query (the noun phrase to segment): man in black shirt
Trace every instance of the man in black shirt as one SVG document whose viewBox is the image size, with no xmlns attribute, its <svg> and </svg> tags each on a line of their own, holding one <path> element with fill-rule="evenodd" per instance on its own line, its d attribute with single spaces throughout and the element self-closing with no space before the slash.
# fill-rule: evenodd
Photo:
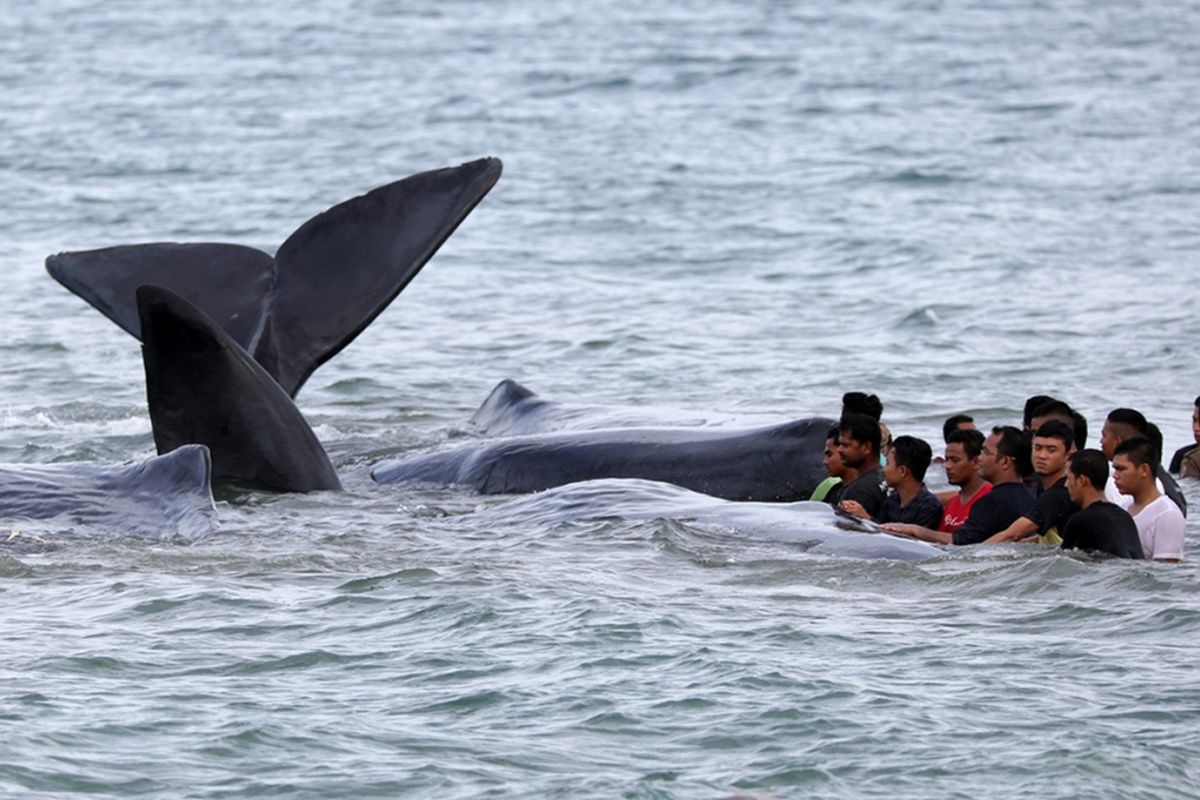
<svg viewBox="0 0 1200 800">
<path fill-rule="evenodd" d="M 987 543 L 1033 539 L 1040 535 L 1042 543 L 1054 545 L 1061 542 L 1061 532 L 1067 520 L 1079 508 L 1071 500 L 1066 487 L 1066 469 L 1068 457 L 1074 450 L 1073 431 L 1060 419 L 1052 419 L 1038 427 L 1032 441 L 1032 459 L 1034 470 L 1040 482 L 1042 491 L 1037 497 L 1033 515 L 1022 515 L 1005 530 L 989 538 Z"/>
<path fill-rule="evenodd" d="M 843 416 L 839 423 L 838 449 L 843 463 L 848 467 L 857 471 L 857 479 L 845 486 L 839 508 L 850 513 L 865 512 L 865 516 L 873 518 L 879 516 L 885 497 L 885 483 L 879 461 L 881 438 L 879 422 L 868 415 L 850 413 Z"/>
<path fill-rule="evenodd" d="M 1067 486 L 1071 498 L 1083 508 L 1069 519 L 1062 534 L 1062 548 L 1095 551 L 1123 558 L 1142 559 L 1143 553 L 1135 522 L 1125 510 L 1105 500 L 1104 488 L 1108 480 L 1109 468 L 1104 452 L 1089 449 L 1075 453 L 1068 463 Z"/>
</svg>

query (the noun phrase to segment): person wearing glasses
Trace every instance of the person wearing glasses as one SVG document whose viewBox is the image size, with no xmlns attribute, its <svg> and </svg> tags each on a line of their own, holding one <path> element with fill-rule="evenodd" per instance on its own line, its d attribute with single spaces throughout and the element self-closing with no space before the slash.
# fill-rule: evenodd
<svg viewBox="0 0 1200 800">
<path fill-rule="evenodd" d="M 979 476 L 993 484 L 992 489 L 972 505 L 967 521 L 953 532 L 944 532 L 911 525 L 893 524 L 885 525 L 883 530 L 917 539 L 943 544 L 966 545 L 982 543 L 994 535 L 1009 528 L 1018 518 L 1034 516 L 1037 501 L 1021 482 L 1023 477 L 1030 469 L 1030 443 L 1020 429 L 1010 426 L 998 426 L 986 439 L 978 459 Z"/>
</svg>

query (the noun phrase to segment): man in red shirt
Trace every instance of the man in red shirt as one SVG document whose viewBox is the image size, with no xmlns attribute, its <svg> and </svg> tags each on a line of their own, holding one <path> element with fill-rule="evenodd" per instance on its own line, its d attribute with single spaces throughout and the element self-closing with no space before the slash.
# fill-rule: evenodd
<svg viewBox="0 0 1200 800">
<path fill-rule="evenodd" d="M 951 533 L 967 521 L 972 505 L 992 489 L 992 484 L 983 479 L 978 473 L 978 461 L 985 438 L 982 432 L 977 430 L 961 429 L 950 432 L 946 439 L 946 445 L 944 466 L 949 484 L 959 487 L 959 492 L 947 499 L 938 532 Z M 882 528 L 891 532 L 913 536 L 918 526 L 901 523 L 887 523 Z"/>
</svg>

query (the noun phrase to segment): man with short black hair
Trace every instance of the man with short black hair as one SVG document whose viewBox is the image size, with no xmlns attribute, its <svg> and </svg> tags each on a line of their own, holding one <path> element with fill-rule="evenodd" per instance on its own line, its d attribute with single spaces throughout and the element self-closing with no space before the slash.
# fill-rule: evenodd
<svg viewBox="0 0 1200 800">
<path fill-rule="evenodd" d="M 1159 455 L 1152 441 L 1144 437 L 1134 437 L 1123 441 L 1116 448 L 1113 461 L 1113 474 L 1115 483 L 1122 494 L 1131 497 L 1133 502 L 1127 509 L 1136 526 L 1144 557 L 1161 561 L 1176 562 L 1182 558 L 1185 534 L 1185 519 L 1176 504 L 1160 492 L 1155 478 Z"/>
<path fill-rule="evenodd" d="M 1034 413 L 1040 407 L 1052 402 L 1057 402 L 1055 398 L 1044 395 L 1036 395 L 1028 398 L 1025 402 L 1023 410 L 1023 430 L 1028 431 L 1032 430 Z"/>
<path fill-rule="evenodd" d="M 1041 486 L 1032 515 L 1022 515 L 1005 530 L 989 538 L 987 542 L 1018 541 L 1038 535 L 1042 544 L 1059 544 L 1061 532 L 1071 514 L 1078 510 L 1071 500 L 1066 487 L 1066 471 L 1067 459 L 1074 450 L 1073 433 L 1066 423 L 1056 418 L 1042 424 L 1034 434 L 1032 442 L 1032 464 Z"/>
<path fill-rule="evenodd" d="M 1030 432 L 1034 432 L 1046 422 L 1056 420 L 1063 422 L 1069 426 L 1074 425 L 1073 410 L 1066 402 L 1058 400 L 1052 400 L 1039 406 L 1034 410 L 1031 420 Z"/>
<path fill-rule="evenodd" d="M 1138 436 L 1146 436 L 1161 452 L 1162 444 L 1162 435 L 1158 428 L 1147 420 L 1139 411 L 1127 408 L 1118 408 L 1110 412 L 1102 429 L 1100 445 L 1105 457 L 1111 461 L 1115 454 L 1115 449 L 1122 441 Z M 1162 468 L 1161 463 L 1157 463 L 1156 474 L 1158 488 L 1178 506 L 1185 518 L 1187 514 L 1187 501 L 1178 485 L 1168 472 Z M 1106 500 L 1124 508 L 1131 501 L 1120 493 L 1111 477 L 1105 488 Z"/>
<path fill-rule="evenodd" d="M 853 414 L 860 414 L 870 417 L 876 421 L 879 426 L 881 434 L 880 447 L 878 451 L 880 464 L 884 463 L 886 459 L 886 453 L 890 447 L 892 438 L 891 433 L 887 425 L 882 422 L 883 404 L 877 395 L 854 391 L 844 393 L 842 399 L 842 408 L 841 417 Z"/>
<path fill-rule="evenodd" d="M 858 508 L 865 512 L 865 516 L 873 518 L 880 513 L 885 497 L 884 479 L 880 465 L 880 450 L 881 434 L 879 423 L 872 417 L 860 414 L 846 414 L 839 422 L 838 450 L 844 464 L 858 473 L 854 481 L 845 486 L 839 508 L 850 513 L 855 513 Z"/>
<path fill-rule="evenodd" d="M 1145 436 L 1147 432 L 1147 421 L 1144 415 L 1134 409 L 1126 408 L 1118 408 L 1111 411 L 1107 417 L 1101 432 L 1100 447 L 1105 457 L 1111 461 L 1116 448 L 1123 440 L 1139 436 Z"/>
<path fill-rule="evenodd" d="M 957 430 L 976 430 L 976 426 L 972 417 L 966 414 L 956 414 L 946 419 L 943 425 L 943 439 L 945 443 L 949 443 L 949 438 L 952 433 Z"/>
<path fill-rule="evenodd" d="M 824 451 L 823 464 L 829 476 L 815 488 L 810 498 L 813 501 L 822 501 L 836 507 L 840 500 L 846 485 L 856 477 L 856 471 L 843 464 L 838 448 L 838 427 L 834 426 L 828 432 Z"/>
<path fill-rule="evenodd" d="M 1078 549 L 1100 552 L 1123 558 L 1141 559 L 1143 555 L 1136 524 L 1125 510 L 1105 500 L 1104 487 L 1108 481 L 1109 467 L 1105 454 L 1099 450 L 1088 449 L 1074 453 L 1068 463 L 1067 486 L 1071 498 L 1082 508 L 1068 520 L 1062 535 L 1062 549 Z"/>
<path fill-rule="evenodd" d="M 1036 499 L 1022 486 L 1020 465 L 1029 462 L 1029 444 L 1021 430 L 1011 426 L 993 428 L 993 432 L 986 440 L 979 456 L 979 475 L 993 484 L 993 488 L 973 505 L 966 522 L 952 533 L 912 527 L 901 529 L 887 527 L 889 531 L 936 543 L 963 545 L 982 543 L 993 535 L 1007 528 L 1018 518 L 1032 513 Z"/>
<path fill-rule="evenodd" d="M 951 534 L 965 523 L 974 504 L 991 490 L 992 484 L 982 478 L 979 473 L 979 459 L 985 439 L 983 433 L 975 429 L 961 429 L 951 432 L 946 443 L 944 466 L 948 483 L 959 488 L 958 492 L 949 492 L 945 499 L 942 518 L 937 525 L 922 526 L 928 530 L 924 536 L 917 532 L 921 526 L 899 523 L 888 523 L 883 526 L 886 531 L 916 538 L 925 538 L 932 536 L 937 540 L 936 533 Z"/>
</svg>

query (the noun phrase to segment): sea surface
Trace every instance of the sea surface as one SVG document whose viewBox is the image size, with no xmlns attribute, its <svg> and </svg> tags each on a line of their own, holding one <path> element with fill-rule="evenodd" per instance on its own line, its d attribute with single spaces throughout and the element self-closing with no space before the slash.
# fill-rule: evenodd
<svg viewBox="0 0 1200 800">
<path fill-rule="evenodd" d="M 1092 446 L 1111 407 L 1136 406 L 1166 432 L 1168 452 L 1190 440 L 1200 322 L 1200 3 L 1175 0 L 783 1 L 269 0 L 253 3 L 42 0 L 7 4 L 0 21 L 0 461 L 7 465 L 120 464 L 154 455 L 138 343 L 46 275 L 42 261 L 53 252 L 149 241 L 223 241 L 273 250 L 303 221 L 336 203 L 412 173 L 494 155 L 505 162 L 501 181 L 390 308 L 306 384 L 297 401 L 336 463 L 347 491 L 297 495 L 219 491 L 216 531 L 188 538 L 72 524 L 0 520 L 0 795 L 7 797 L 516 797 L 587 798 L 1200 797 L 1200 513 L 1192 516 L 1182 565 L 1099 561 L 1017 546 L 963 549 L 926 563 L 834 557 L 689 518 L 496 519 L 513 499 L 448 488 L 374 485 L 373 462 L 459 444 L 467 418 L 500 379 L 513 377 L 551 400 L 751 425 L 838 412 L 844 390 L 877 392 L 892 431 L 939 441 L 941 420 L 964 410 L 984 426 L 1017 421 L 1027 395 L 1058 395 L 1088 414 Z M 1195 509 L 1200 485 L 1183 482 Z"/>
</svg>

